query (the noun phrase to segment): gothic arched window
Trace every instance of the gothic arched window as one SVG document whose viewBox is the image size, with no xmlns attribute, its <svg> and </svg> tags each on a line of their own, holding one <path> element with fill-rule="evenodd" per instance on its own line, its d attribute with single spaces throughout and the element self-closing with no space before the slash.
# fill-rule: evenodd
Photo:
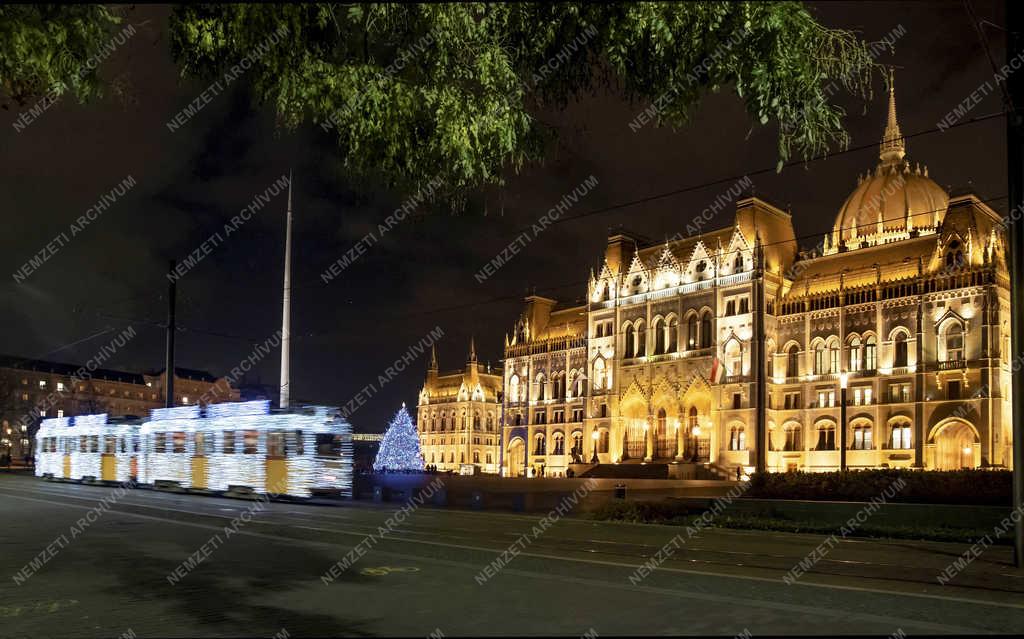
<svg viewBox="0 0 1024 639">
<path fill-rule="evenodd" d="M 906 367 L 908 364 L 908 348 L 907 335 L 901 331 L 894 338 L 894 358 L 893 367 Z"/>
<path fill-rule="evenodd" d="M 700 348 L 710 348 L 712 340 L 711 319 L 711 311 L 705 310 L 701 317 L 700 334 Z"/>
</svg>

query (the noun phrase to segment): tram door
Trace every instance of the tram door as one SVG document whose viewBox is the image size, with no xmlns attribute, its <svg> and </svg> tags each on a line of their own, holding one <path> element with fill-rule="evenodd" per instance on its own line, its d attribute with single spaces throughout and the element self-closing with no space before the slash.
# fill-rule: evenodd
<svg viewBox="0 0 1024 639">
<path fill-rule="evenodd" d="M 116 481 L 117 477 L 117 459 L 116 454 L 117 436 L 114 434 L 105 434 L 103 437 L 103 448 L 101 458 L 101 481 Z"/>
<path fill-rule="evenodd" d="M 192 475 L 191 483 L 193 488 L 202 489 L 208 488 L 208 454 L 211 447 L 207 445 L 212 443 L 212 433 L 200 432 L 193 433 L 194 441 L 194 453 L 191 461 Z"/>
<path fill-rule="evenodd" d="M 130 435 L 131 439 L 131 451 L 129 477 L 133 480 L 137 480 L 138 476 L 138 461 L 140 446 L 140 433 L 135 432 Z"/>
<path fill-rule="evenodd" d="M 75 438 L 73 437 L 66 436 L 61 438 L 63 458 L 63 478 L 67 479 L 71 479 L 71 457 L 72 447 L 75 442 Z"/>
<path fill-rule="evenodd" d="M 288 478 L 285 445 L 285 435 L 283 431 L 266 431 L 266 452 L 266 476 L 265 489 L 267 493 L 282 494 L 287 492 L 287 484 Z"/>
</svg>

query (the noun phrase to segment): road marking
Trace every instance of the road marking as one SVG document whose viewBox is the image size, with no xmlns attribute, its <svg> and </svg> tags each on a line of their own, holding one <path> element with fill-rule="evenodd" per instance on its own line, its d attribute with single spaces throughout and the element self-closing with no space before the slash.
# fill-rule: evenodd
<svg viewBox="0 0 1024 639">
<path fill-rule="evenodd" d="M 504 569 L 509 573 L 531 578 L 542 578 L 630 591 L 640 590 L 654 594 L 704 601 L 724 602 L 732 606 L 749 606 L 824 616 L 838 617 L 844 620 L 860 618 L 875 622 L 886 622 L 899 627 L 916 627 L 927 628 L 934 631 L 971 633 L 974 629 L 866 613 L 851 613 L 844 611 L 764 600 L 738 599 L 726 596 L 646 586 L 632 586 L 624 582 L 609 582 L 516 569 Z M 478 571 L 478 565 L 463 561 L 447 560 L 430 557 L 423 557 L 390 551 L 373 550 L 378 554 Z M 335 542 L 325 542 L 240 530 L 237 534 L 280 541 L 290 545 L 297 543 L 319 546 L 343 546 Z M 221 530 L 215 526 L 175 520 L 110 509 L 121 515 L 209 530 Z M 12 498 L 77 509 L 88 509 L 84 506 L 17 496 L 7 494 Z M 549 556 L 550 559 L 635 568 L 632 564 L 564 558 Z M 674 572 L 699 574 L 782 583 L 776 580 L 671 569 Z M 467 548 L 459 545 L 434 542 L 422 542 L 435 545 Z M 891 591 L 871 591 L 889 595 L 913 595 Z M 973 600 L 963 600 L 967 603 L 989 604 L 989 602 Z M 488 548 L 471 548 L 491 552 L 499 552 Z"/>
<path fill-rule="evenodd" d="M 818 588 L 943 601 L 1002 608 L 1024 610 L 1024 604 L 990 601 L 964 597 L 907 592 L 874 588 L 821 583 L 805 580 L 793 583 L 792 588 Z M 660 566 L 654 570 L 673 573 L 767 583 L 778 585 L 782 584 L 781 578 L 772 578 Z M 540 553 L 520 552 L 521 556 L 558 561 L 636 569 L 637 564 L 584 558 L 565 557 Z M 726 598 L 730 603 L 772 608 L 795 609 L 812 614 L 832 614 L 817 607 L 804 606 L 761 600 Z M 270 539 L 292 544 L 296 542 L 320 546 L 333 546 L 350 547 L 335 541 L 318 541 L 243 530 L 238 530 L 237 534 Z M 402 543 L 412 543 L 485 552 L 500 555 L 503 549 L 403 538 L 389 538 Z M 375 553 L 407 559 L 471 568 L 476 572 L 479 567 L 475 564 L 374 549 Z M 111 508 L 110 510 L 121 515 L 171 523 L 210 530 L 222 530 L 216 526 L 134 513 Z M 13 495 L 1 492 L 11 498 L 86 510 L 87 506 Z M 653 588 L 653 592 L 700 599 L 717 596 L 686 591 Z M 908 625 L 930 625 L 936 628 L 950 627 L 866 613 L 870 618 L 900 621 Z M 547 573 L 504 569 L 515 574 L 555 578 Z M 652 588 L 607 582 L 593 582 L 604 586 L 629 589 L 636 588 Z M 363 533 L 332 529 L 331 533 L 365 537 Z M 572 577 L 564 577 L 582 582 L 593 581 Z M 835 611 L 838 616 L 849 617 L 848 613 Z M 194 513 L 203 516 L 226 517 L 201 513 Z"/>
<path fill-rule="evenodd" d="M 0 618 L 20 616 L 24 612 L 31 612 L 37 614 L 42 612 L 53 613 L 62 608 L 70 607 L 79 604 L 78 600 L 71 599 L 67 600 L 60 600 L 49 602 L 44 601 L 40 602 L 35 602 L 24 605 L 16 605 L 0 607 Z"/>
<path fill-rule="evenodd" d="M 397 567 L 383 566 L 381 567 L 370 567 L 364 568 L 359 572 L 364 575 L 375 576 L 384 576 L 393 573 L 406 573 L 419 572 L 419 568 L 415 567 Z"/>
</svg>

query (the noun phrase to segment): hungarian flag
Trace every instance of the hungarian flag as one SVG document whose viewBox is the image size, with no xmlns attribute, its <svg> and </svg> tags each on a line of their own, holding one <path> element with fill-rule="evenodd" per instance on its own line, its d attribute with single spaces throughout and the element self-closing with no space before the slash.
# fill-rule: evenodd
<svg viewBox="0 0 1024 639">
<path fill-rule="evenodd" d="M 725 372 L 725 368 L 721 361 L 716 357 L 713 362 L 711 370 L 711 383 L 721 383 L 724 378 Z"/>
</svg>

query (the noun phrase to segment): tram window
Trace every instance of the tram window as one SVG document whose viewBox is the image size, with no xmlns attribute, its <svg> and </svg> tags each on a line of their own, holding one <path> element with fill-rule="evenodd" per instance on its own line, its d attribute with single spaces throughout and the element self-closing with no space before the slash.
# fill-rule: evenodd
<svg viewBox="0 0 1024 639">
<path fill-rule="evenodd" d="M 284 432 L 280 431 L 272 431 L 267 433 L 267 457 L 284 457 L 285 455 Z"/>
<path fill-rule="evenodd" d="M 223 445 L 223 454 L 235 454 L 235 431 L 223 431 L 224 442 Z"/>
<path fill-rule="evenodd" d="M 128 438 L 124 436 L 123 435 L 120 439 L 120 453 L 126 453 L 127 451 L 127 442 Z"/>
<path fill-rule="evenodd" d="M 82 435 L 79 442 L 79 452 L 85 453 L 88 449 L 88 436 Z"/>
<path fill-rule="evenodd" d="M 202 456 L 210 455 L 213 451 L 213 438 L 211 433 L 197 432 L 194 435 L 194 443 L 195 455 Z"/>
<path fill-rule="evenodd" d="M 140 441 L 140 435 L 136 433 L 132 435 L 132 453 L 139 453 Z"/>
<path fill-rule="evenodd" d="M 117 438 L 116 435 L 109 434 L 104 436 L 104 454 L 116 454 L 116 442 Z"/>
<path fill-rule="evenodd" d="M 341 436 L 329 433 L 316 434 L 316 440 L 317 456 L 341 457 Z"/>
<path fill-rule="evenodd" d="M 184 431 L 177 431 L 172 433 L 172 453 L 184 453 L 186 449 L 186 437 Z"/>
<path fill-rule="evenodd" d="M 166 453 L 166 433 L 159 432 L 154 434 L 154 452 L 159 453 Z"/>
<path fill-rule="evenodd" d="M 99 452 L 99 439 L 98 435 L 89 436 L 89 453 L 95 453 Z"/>
<path fill-rule="evenodd" d="M 287 441 L 288 451 L 290 454 L 297 455 L 304 455 L 304 447 L 303 430 L 294 430 L 289 433 L 289 437 Z"/>
<path fill-rule="evenodd" d="M 243 454 L 256 454 L 258 449 L 258 431 L 252 430 L 243 431 L 243 439 L 244 443 Z"/>
</svg>

